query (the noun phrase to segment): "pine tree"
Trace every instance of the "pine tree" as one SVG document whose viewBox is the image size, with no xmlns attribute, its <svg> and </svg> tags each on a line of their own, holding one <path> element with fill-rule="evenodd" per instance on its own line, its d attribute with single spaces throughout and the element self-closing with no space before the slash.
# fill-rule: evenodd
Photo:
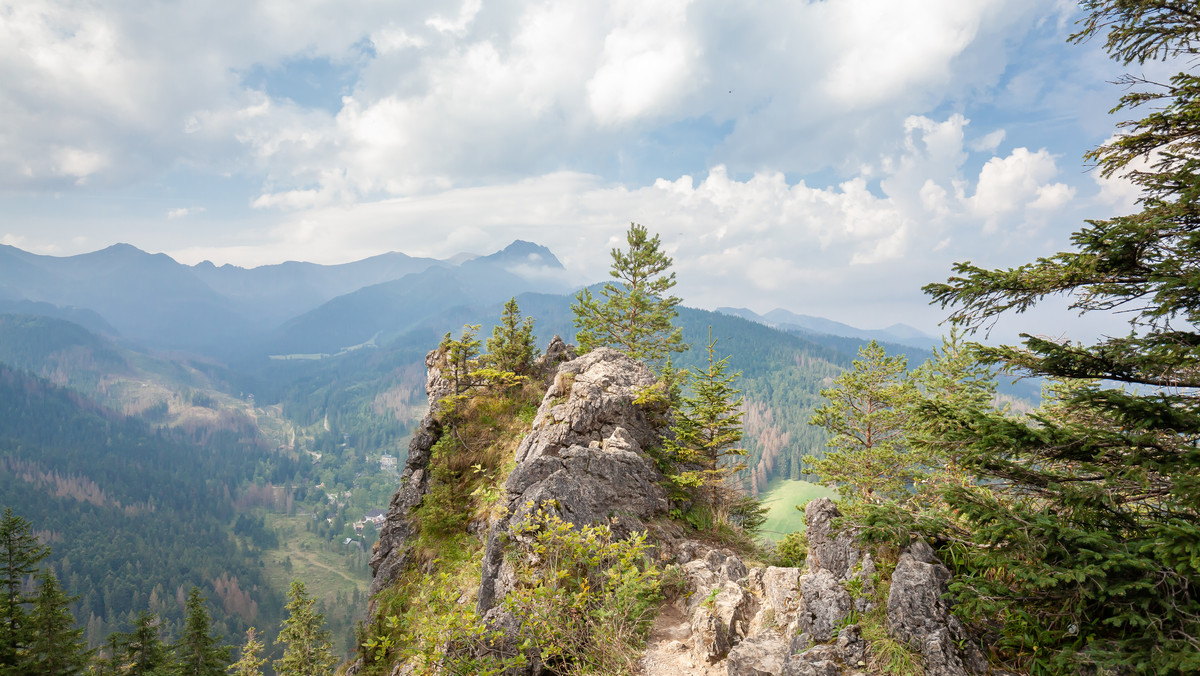
<svg viewBox="0 0 1200 676">
<path fill-rule="evenodd" d="M 728 512 L 737 490 L 727 484 L 728 477 L 746 468 L 744 463 L 731 459 L 746 456 L 746 450 L 737 446 L 743 436 L 740 392 L 733 385 L 740 373 L 726 374 L 729 357 L 715 359 L 716 340 L 712 338 L 710 329 L 707 347 L 708 367 L 689 376 L 693 395 L 682 397 L 680 405 L 675 411 L 671 437 L 665 444 L 666 450 L 675 462 L 685 465 L 697 465 L 699 469 L 682 471 L 677 480 L 681 484 L 698 488 L 708 504 L 718 511 Z"/>
<path fill-rule="evenodd" d="M 186 602 L 186 617 L 184 631 L 180 641 L 176 647 L 179 671 L 182 676 L 222 676 L 226 670 L 225 666 L 230 657 L 230 647 L 220 645 L 221 636 L 212 635 L 211 618 L 205 606 L 205 599 L 201 596 L 198 588 L 192 587 L 188 594 Z"/>
<path fill-rule="evenodd" d="M 19 675 L 24 673 L 23 655 L 33 638 L 25 605 L 32 601 L 23 590 L 24 580 L 37 572 L 39 563 L 48 555 L 49 549 L 41 544 L 33 532 L 29 522 L 6 508 L 3 518 L 0 522 L 0 676 Z"/>
<path fill-rule="evenodd" d="M 941 500 L 936 493 L 949 486 L 969 486 L 975 483 L 973 475 L 964 468 L 961 459 L 963 448 L 950 441 L 951 436 L 943 427 L 945 420 L 927 418 L 922 414 L 924 401 L 937 401 L 939 405 L 959 410 L 987 410 L 993 407 L 996 397 L 995 371 L 979 361 L 975 347 L 965 341 L 961 328 L 954 326 L 939 348 L 934 348 L 931 358 L 911 373 L 910 378 L 920 391 L 911 403 L 906 422 L 905 442 L 911 450 L 914 461 L 923 464 L 923 471 L 914 473 L 915 491 L 924 503 Z"/>
<path fill-rule="evenodd" d="M 114 642 L 116 658 L 115 664 L 120 665 L 120 673 L 130 676 L 174 676 L 177 667 L 170 649 L 163 641 L 160 632 L 161 621 L 155 614 L 148 611 L 142 611 L 136 616 L 131 632 L 118 634 Z"/>
<path fill-rule="evenodd" d="M 238 660 L 229 666 L 227 670 L 231 676 L 262 676 L 262 668 L 267 662 L 266 658 L 260 657 L 264 647 L 263 643 L 259 639 L 255 628 L 251 627 L 247 629 L 245 642 Z"/>
<path fill-rule="evenodd" d="M 294 579 L 288 592 L 289 602 L 286 607 L 288 614 L 276 642 L 284 646 L 283 656 L 273 662 L 273 666 L 279 676 L 329 676 L 338 662 L 332 651 L 330 632 L 324 628 L 324 617 L 315 610 L 315 600 L 308 597 L 304 583 Z"/>
<path fill-rule="evenodd" d="M 500 323 L 494 327 L 492 336 L 487 342 L 488 362 L 497 368 L 519 375 L 526 375 L 532 368 L 537 352 L 533 330 L 534 322 L 533 317 L 523 318 L 514 296 L 505 304 Z"/>
<path fill-rule="evenodd" d="M 851 369 L 835 379 L 833 387 L 820 393 L 829 401 L 814 411 L 810 424 L 824 428 L 830 435 L 824 457 L 806 456 L 804 460 L 824 483 L 836 485 L 843 499 L 851 507 L 907 499 L 921 467 L 921 459 L 913 456 L 905 437 L 909 406 L 914 396 L 913 384 L 906 378 L 907 362 L 903 356 L 889 357 L 879 344 L 873 340 L 860 349 Z"/>
<path fill-rule="evenodd" d="M 1048 295 L 1065 294 L 1079 312 L 1125 311 L 1131 322 L 1130 334 L 1083 345 L 1024 336 L 1023 346 L 981 349 L 988 363 L 1064 381 L 1051 405 L 1023 420 L 977 410 L 958 410 L 930 401 L 929 414 L 943 418 L 948 441 L 964 448 L 963 461 L 992 492 L 952 488 L 946 499 L 976 529 L 964 565 L 976 574 L 960 579 L 956 589 L 965 611 L 1003 621 L 1002 647 L 1025 668 L 1044 673 L 1089 670 L 1146 673 L 1200 673 L 1200 394 L 1200 286 L 1197 282 L 1200 249 L 1200 74 L 1184 70 L 1161 84 L 1130 76 L 1117 110 L 1131 112 L 1147 104 L 1153 108 L 1144 118 L 1121 123 L 1122 133 L 1088 155 L 1106 176 L 1123 175 L 1141 188 L 1140 213 L 1090 222 L 1072 236 L 1073 249 L 1011 269 L 991 270 L 961 262 L 948 282 L 925 287 L 937 303 L 954 308 L 952 318 L 974 327 L 988 326 L 1000 313 L 1026 311 Z M 1169 0 L 1084 0 L 1086 16 L 1074 42 L 1104 34 L 1109 55 L 1127 64 L 1163 58 L 1193 68 L 1200 53 L 1200 16 L 1194 3 Z"/>
<path fill-rule="evenodd" d="M 449 379 L 453 386 L 453 394 L 457 396 L 463 393 L 475 385 L 476 381 L 471 374 L 478 368 L 480 342 L 476 336 L 480 325 L 464 325 L 459 339 L 452 339 L 449 331 L 444 337 L 439 348 L 445 356 L 447 365 L 443 375 Z"/>
<path fill-rule="evenodd" d="M 29 619 L 29 626 L 33 636 L 25 662 L 27 666 L 24 672 L 30 676 L 70 676 L 83 673 L 87 670 L 92 654 L 87 648 L 83 627 L 76 628 L 74 618 L 70 611 L 70 605 L 80 597 L 68 597 L 63 591 L 52 571 L 46 570 L 39 575 L 39 587 Z"/>
<path fill-rule="evenodd" d="M 600 293 L 602 300 L 596 299 L 588 289 L 581 290 L 572 306 L 577 342 L 583 352 L 602 346 L 615 347 L 635 359 L 657 361 L 670 353 L 686 350 L 680 329 L 672 325 L 680 299 L 674 296 L 665 296 L 675 284 L 675 273 L 665 274 L 674 261 L 661 251 L 658 235 L 650 237 L 645 227 L 632 222 L 626 236 L 628 253 L 614 248 L 611 252 L 613 263 L 610 276 L 621 281 L 621 287 L 607 282 Z"/>
</svg>

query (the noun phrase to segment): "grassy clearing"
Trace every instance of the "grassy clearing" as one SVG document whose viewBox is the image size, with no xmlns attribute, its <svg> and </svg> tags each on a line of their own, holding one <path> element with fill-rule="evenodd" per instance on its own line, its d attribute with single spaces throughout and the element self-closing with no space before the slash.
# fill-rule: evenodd
<svg viewBox="0 0 1200 676">
<path fill-rule="evenodd" d="M 300 579 L 311 590 L 322 596 L 352 595 L 355 590 L 364 595 L 369 585 L 369 570 L 366 565 L 368 554 L 351 547 L 342 548 L 338 544 L 326 542 L 316 534 L 305 529 L 312 516 L 288 516 L 268 513 L 265 524 L 279 533 L 280 548 L 266 551 L 263 557 L 267 578 L 274 589 L 286 590 L 292 579 Z"/>
<path fill-rule="evenodd" d="M 805 481 L 777 480 L 771 484 L 768 490 L 760 496 L 764 505 L 768 507 L 767 518 L 759 532 L 764 539 L 778 541 L 786 534 L 805 529 L 804 515 L 794 507 L 814 499 L 824 497 L 837 498 L 836 490 Z"/>
</svg>

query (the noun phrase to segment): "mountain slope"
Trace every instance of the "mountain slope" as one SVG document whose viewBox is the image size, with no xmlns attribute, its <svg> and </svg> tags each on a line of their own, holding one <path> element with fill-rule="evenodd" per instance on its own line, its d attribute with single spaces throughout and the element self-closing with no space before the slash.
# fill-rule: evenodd
<svg viewBox="0 0 1200 676">
<path fill-rule="evenodd" d="M 716 312 L 733 315 L 788 331 L 813 333 L 887 342 L 926 349 L 939 345 L 940 341 L 910 326 L 900 323 L 878 330 L 862 329 L 829 319 L 794 313 L 778 308 L 762 315 L 744 308 L 719 307 Z"/>
</svg>

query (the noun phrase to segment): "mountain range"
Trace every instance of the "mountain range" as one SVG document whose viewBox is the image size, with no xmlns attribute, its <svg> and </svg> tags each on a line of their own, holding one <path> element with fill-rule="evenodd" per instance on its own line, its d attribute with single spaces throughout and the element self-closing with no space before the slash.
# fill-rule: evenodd
<svg viewBox="0 0 1200 676">
<path fill-rule="evenodd" d="M 830 335 L 892 343 L 920 348 L 926 350 L 940 345 L 940 339 L 930 336 L 915 328 L 902 323 L 897 323 L 883 329 L 862 329 L 832 320 L 808 315 L 798 314 L 778 308 L 761 315 L 744 308 L 718 307 L 716 312 L 737 316 L 782 330 L 803 335 Z"/>
</svg>

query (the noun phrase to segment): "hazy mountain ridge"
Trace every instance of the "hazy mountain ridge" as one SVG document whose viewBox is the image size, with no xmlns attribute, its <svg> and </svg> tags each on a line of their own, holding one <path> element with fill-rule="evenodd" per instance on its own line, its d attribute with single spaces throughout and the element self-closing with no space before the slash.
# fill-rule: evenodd
<svg viewBox="0 0 1200 676">
<path fill-rule="evenodd" d="M 897 323 L 883 329 L 862 329 L 836 321 L 814 316 L 799 314 L 778 308 L 761 315 L 745 308 L 718 307 L 716 312 L 737 316 L 787 331 L 794 331 L 839 336 L 894 343 L 926 349 L 940 345 L 940 339 L 928 335 L 918 329 L 902 323 Z"/>
</svg>

